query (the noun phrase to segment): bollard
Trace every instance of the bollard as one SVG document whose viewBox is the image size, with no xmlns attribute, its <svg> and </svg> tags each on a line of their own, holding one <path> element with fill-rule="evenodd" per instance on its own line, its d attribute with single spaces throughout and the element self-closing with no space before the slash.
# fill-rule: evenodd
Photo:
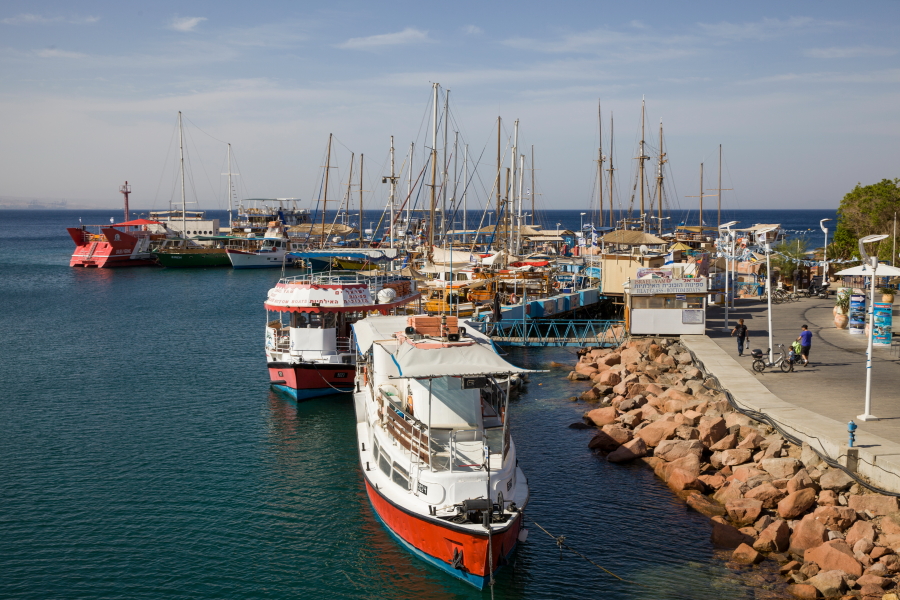
<svg viewBox="0 0 900 600">
<path fill-rule="evenodd" d="M 858 426 L 851 420 L 848 424 L 847 429 L 848 427 L 849 438 L 848 445 L 851 449 L 854 445 L 855 439 L 855 432 Z"/>
</svg>

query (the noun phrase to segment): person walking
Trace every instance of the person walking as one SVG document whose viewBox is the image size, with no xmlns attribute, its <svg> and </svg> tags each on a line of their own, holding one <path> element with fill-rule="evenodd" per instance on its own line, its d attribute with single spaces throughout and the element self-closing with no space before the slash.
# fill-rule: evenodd
<svg viewBox="0 0 900 600">
<path fill-rule="evenodd" d="M 808 366 L 809 358 L 809 354 L 811 347 L 812 333 L 808 330 L 808 326 L 804 324 L 801 328 L 801 332 L 796 341 L 800 341 L 801 351 L 801 356 L 804 366 Z"/>
<path fill-rule="evenodd" d="M 738 357 L 742 356 L 744 345 L 749 338 L 749 332 L 748 328 L 744 323 L 744 319 L 739 319 L 738 324 L 731 332 L 731 336 L 737 335 Z"/>
</svg>

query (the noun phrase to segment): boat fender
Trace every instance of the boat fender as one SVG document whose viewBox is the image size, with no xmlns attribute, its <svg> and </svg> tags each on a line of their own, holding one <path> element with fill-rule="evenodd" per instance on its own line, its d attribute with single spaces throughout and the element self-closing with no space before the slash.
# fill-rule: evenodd
<svg viewBox="0 0 900 600">
<path fill-rule="evenodd" d="M 501 515 L 504 514 L 504 498 L 501 490 L 498 494 L 497 502 L 499 506 L 499 512 Z"/>
<path fill-rule="evenodd" d="M 414 414 L 414 408 L 413 395 L 409 393 L 407 400 L 407 407 L 408 411 L 412 414 Z"/>
<path fill-rule="evenodd" d="M 364 385 L 368 385 L 368 376 L 367 367 L 363 367 L 362 373 L 363 377 L 363 381 Z"/>
</svg>

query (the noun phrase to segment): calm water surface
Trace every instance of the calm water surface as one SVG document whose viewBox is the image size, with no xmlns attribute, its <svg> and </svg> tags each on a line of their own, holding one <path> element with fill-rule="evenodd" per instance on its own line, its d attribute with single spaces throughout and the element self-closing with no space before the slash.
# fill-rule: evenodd
<svg viewBox="0 0 900 600">
<path fill-rule="evenodd" d="M 261 302 L 280 274 L 274 271 L 128 269 L 78 270 L 67 267 L 72 245 L 63 228 L 77 223 L 78 212 L 0 211 L 0 385 L 0 598 L 456 598 L 491 597 L 436 571 L 400 549 L 372 516 L 356 460 L 353 410 L 349 397 L 337 396 L 298 404 L 273 394 L 268 387 L 262 343 L 265 314 Z M 691 511 L 645 468 L 613 466 L 586 450 L 590 432 L 567 429 L 585 408 L 567 399 L 584 388 L 563 379 L 569 369 L 554 369 L 534 377 L 528 392 L 514 404 L 513 431 L 533 498 L 525 514 L 621 577 L 645 584 L 649 589 L 621 582 L 571 554 L 563 553 L 533 524 L 512 565 L 499 573 L 495 598 L 683 598 L 706 599 L 774 597 L 763 571 L 732 572 L 710 545 L 708 519 Z M 510 361 L 534 368 L 575 361 L 570 349 L 512 351 Z"/>
</svg>

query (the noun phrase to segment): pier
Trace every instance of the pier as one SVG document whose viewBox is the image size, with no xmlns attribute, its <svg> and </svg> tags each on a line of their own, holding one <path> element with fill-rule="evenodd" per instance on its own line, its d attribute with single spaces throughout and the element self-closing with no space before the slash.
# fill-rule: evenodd
<svg viewBox="0 0 900 600">
<path fill-rule="evenodd" d="M 620 320 L 544 320 L 484 322 L 471 323 L 483 333 L 490 336 L 495 344 L 502 346 L 535 347 L 586 346 L 616 346 L 622 343 L 625 337 L 625 322 Z"/>
</svg>

